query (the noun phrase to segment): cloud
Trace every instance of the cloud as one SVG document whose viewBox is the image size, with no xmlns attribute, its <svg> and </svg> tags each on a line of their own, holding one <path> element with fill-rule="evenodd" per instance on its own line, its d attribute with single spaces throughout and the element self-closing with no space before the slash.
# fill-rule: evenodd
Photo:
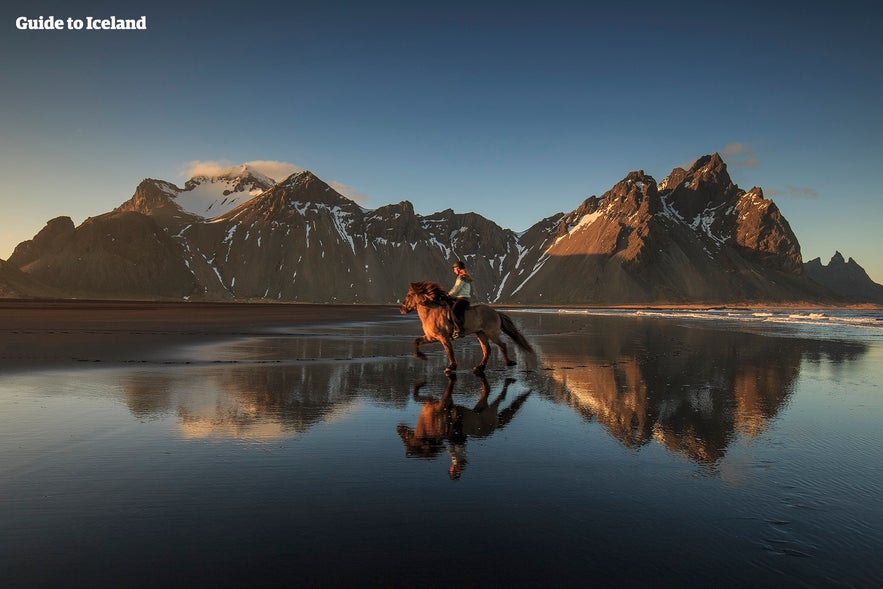
<svg viewBox="0 0 883 589">
<path fill-rule="evenodd" d="M 244 165 L 278 182 L 287 178 L 292 174 L 304 171 L 302 167 L 286 162 L 270 160 L 254 160 L 238 164 L 225 160 L 195 160 L 187 163 L 179 172 L 179 176 L 187 179 L 198 176 L 219 176 L 226 172 Z M 370 201 L 370 197 L 357 191 L 352 187 L 344 183 L 336 181 L 325 181 L 338 193 L 363 206 Z"/>
<path fill-rule="evenodd" d="M 759 166 L 756 153 L 750 145 L 743 143 L 732 143 L 725 146 L 722 152 L 728 164 L 737 167 L 755 168 Z"/>
<path fill-rule="evenodd" d="M 370 199 L 367 195 L 358 192 L 351 187 L 343 183 L 335 181 L 331 181 L 327 183 L 341 195 L 352 200 L 361 205 L 365 205 Z"/>
<path fill-rule="evenodd" d="M 764 192 L 769 196 L 786 196 L 803 199 L 815 199 L 820 197 L 818 191 L 810 187 L 802 187 L 792 186 L 788 185 L 784 190 L 776 189 L 772 189 Z"/>
<path fill-rule="evenodd" d="M 287 178 L 293 174 L 304 171 L 304 168 L 291 163 L 272 160 L 253 160 L 240 165 L 226 160 L 195 160 L 186 164 L 177 175 L 183 178 L 192 178 L 196 176 L 218 176 L 244 165 L 278 182 Z M 369 196 L 358 191 L 351 186 L 335 180 L 330 180 L 328 185 L 345 197 L 363 206 L 371 200 Z"/>
<path fill-rule="evenodd" d="M 304 171 L 304 168 L 295 165 L 287 162 L 268 160 L 256 160 L 245 162 L 245 165 L 265 175 L 278 181 L 283 180 L 292 174 Z"/>
<path fill-rule="evenodd" d="M 244 164 L 238 164 L 225 160 L 195 160 L 187 163 L 179 173 L 179 177 L 190 178 L 197 176 L 219 176 L 233 168 L 237 168 Z M 303 171 L 303 168 L 287 162 L 268 160 L 254 160 L 243 163 L 248 167 L 277 181 L 283 180 L 292 174 Z"/>
</svg>

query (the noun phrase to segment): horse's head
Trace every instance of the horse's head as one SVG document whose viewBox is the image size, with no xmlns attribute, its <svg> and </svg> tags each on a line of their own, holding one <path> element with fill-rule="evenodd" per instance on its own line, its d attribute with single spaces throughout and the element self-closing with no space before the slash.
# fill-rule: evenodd
<svg viewBox="0 0 883 589">
<path fill-rule="evenodd" d="M 445 447 L 444 442 L 444 438 L 426 437 L 420 437 L 415 434 L 414 430 L 404 424 L 397 425 L 397 431 L 404 445 L 406 456 L 427 459 L 432 459 L 441 454 Z"/>
<path fill-rule="evenodd" d="M 426 281 L 420 282 L 410 283 L 408 291 L 400 308 L 400 313 L 405 314 L 416 310 L 418 305 L 428 305 L 439 304 L 442 299 L 447 295 L 444 289 L 437 283 Z"/>
<path fill-rule="evenodd" d="M 400 308 L 400 314 L 406 314 L 416 310 L 417 306 L 419 303 L 419 298 L 414 288 L 414 284 L 412 282 Z"/>
</svg>

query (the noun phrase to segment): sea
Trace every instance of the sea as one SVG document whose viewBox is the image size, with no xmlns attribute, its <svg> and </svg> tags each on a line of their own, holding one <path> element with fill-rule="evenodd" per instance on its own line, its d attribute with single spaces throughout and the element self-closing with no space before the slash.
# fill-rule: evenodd
<svg viewBox="0 0 883 589">
<path fill-rule="evenodd" d="M 876 308 L 863 309 L 773 308 L 760 309 L 722 308 L 694 309 L 681 310 L 675 309 L 622 309 L 588 308 L 584 309 L 562 308 L 547 309 L 532 309 L 530 312 L 602 316 L 656 318 L 677 322 L 682 325 L 701 324 L 711 327 L 715 326 L 725 329 L 735 329 L 782 337 L 817 337 L 823 339 L 841 339 L 872 340 L 883 337 L 883 310 Z"/>
<path fill-rule="evenodd" d="M 36 367 L 0 372 L 0 579 L 3 587 L 539 587 L 882 587 L 883 547 L 883 313 L 877 310 L 700 309 L 505 309 L 533 347 L 533 354 L 506 342 L 519 365 L 506 368 L 495 350 L 483 376 L 470 371 L 482 354 L 473 337 L 454 342 L 460 370 L 448 377 L 440 346 L 427 344 L 425 362 L 411 354 L 421 326 L 415 315 L 366 316 L 363 321 L 311 327 L 288 326 L 205 345 L 181 347 L 124 362 Z"/>
</svg>

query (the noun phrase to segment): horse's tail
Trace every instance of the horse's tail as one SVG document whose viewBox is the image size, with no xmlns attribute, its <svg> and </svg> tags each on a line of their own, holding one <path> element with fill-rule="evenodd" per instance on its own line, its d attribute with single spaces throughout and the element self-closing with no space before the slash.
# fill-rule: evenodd
<svg viewBox="0 0 883 589">
<path fill-rule="evenodd" d="M 504 313 L 498 312 L 501 322 L 501 328 L 504 333 L 514 340 L 517 346 L 523 350 L 532 354 L 535 353 L 532 347 L 523 335 L 519 331 L 510 317 Z"/>
</svg>

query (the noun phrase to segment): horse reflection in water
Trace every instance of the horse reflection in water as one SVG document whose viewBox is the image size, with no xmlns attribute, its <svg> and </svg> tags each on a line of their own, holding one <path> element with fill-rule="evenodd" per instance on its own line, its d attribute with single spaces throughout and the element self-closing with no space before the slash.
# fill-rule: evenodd
<svg viewBox="0 0 883 589">
<path fill-rule="evenodd" d="M 449 473 L 451 479 L 459 478 L 466 466 L 466 442 L 468 438 L 483 438 L 504 427 L 509 423 L 531 392 L 520 394 L 508 407 L 501 410 L 500 405 L 506 396 L 508 387 L 516 380 L 507 377 L 499 394 L 493 402 L 489 402 L 490 386 L 486 378 L 480 375 L 482 390 L 476 405 L 471 409 L 455 404 L 452 397 L 456 378 L 450 376 L 443 395 L 440 399 L 420 394 L 420 389 L 426 383 L 420 382 L 414 385 L 413 399 L 424 403 L 414 429 L 400 423 L 397 430 L 404 444 L 407 456 L 433 460 L 444 451 L 452 458 Z"/>
</svg>

